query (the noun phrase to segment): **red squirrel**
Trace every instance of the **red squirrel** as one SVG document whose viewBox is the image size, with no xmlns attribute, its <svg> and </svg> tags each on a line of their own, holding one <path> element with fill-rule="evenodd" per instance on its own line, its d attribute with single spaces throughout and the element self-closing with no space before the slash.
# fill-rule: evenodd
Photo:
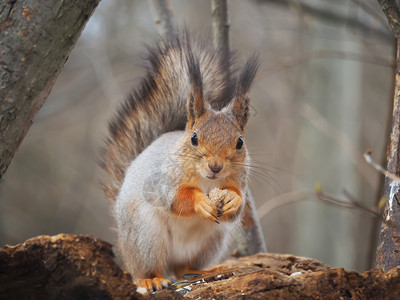
<svg viewBox="0 0 400 300">
<path fill-rule="evenodd" d="M 158 46 L 148 49 L 147 72 L 139 87 L 133 91 L 110 124 L 110 134 L 105 143 L 102 166 L 110 176 L 104 183 L 105 194 L 112 200 L 118 235 L 118 244 L 126 270 L 130 272 L 137 285 L 150 290 L 160 290 L 171 282 L 165 277 L 194 272 L 216 262 L 229 244 L 231 233 L 241 224 L 241 216 L 245 203 L 250 159 L 246 148 L 245 131 L 249 115 L 249 91 L 260 62 L 256 54 L 250 57 L 236 76 L 226 76 L 227 69 L 232 67 L 231 59 L 222 57 L 215 49 L 204 42 L 191 41 L 189 32 L 183 32 L 172 41 L 160 41 Z"/>
</svg>

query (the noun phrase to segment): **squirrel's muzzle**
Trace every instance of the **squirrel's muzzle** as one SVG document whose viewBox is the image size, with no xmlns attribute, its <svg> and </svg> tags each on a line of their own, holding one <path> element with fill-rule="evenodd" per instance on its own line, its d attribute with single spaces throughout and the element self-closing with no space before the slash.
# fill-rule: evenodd
<svg viewBox="0 0 400 300">
<path fill-rule="evenodd" d="M 215 162 L 211 163 L 209 162 L 208 164 L 209 168 L 212 172 L 216 174 L 220 172 L 222 170 L 223 166 L 222 164 L 219 164 Z"/>
</svg>

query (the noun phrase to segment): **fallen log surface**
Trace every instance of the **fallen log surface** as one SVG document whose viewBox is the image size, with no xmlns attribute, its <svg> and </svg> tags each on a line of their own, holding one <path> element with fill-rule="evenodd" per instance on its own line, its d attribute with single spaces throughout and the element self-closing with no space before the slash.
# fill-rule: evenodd
<svg viewBox="0 0 400 300">
<path fill-rule="evenodd" d="M 122 270 L 115 262 L 111 244 L 90 236 L 62 234 L 55 236 L 38 236 L 16 246 L 7 246 L 0 249 L 0 299 L 181 299 L 185 298 L 194 299 L 204 298 L 225 299 L 237 299 L 245 296 L 252 299 L 278 298 L 287 299 L 352 299 L 388 299 L 400 294 L 400 266 L 385 273 L 376 269 L 360 273 L 339 268 L 331 268 L 313 259 L 280 254 L 263 253 L 241 258 L 230 258 L 223 263 L 224 267 L 218 271 L 197 277 L 188 277 L 177 282 L 170 288 L 156 293 L 144 294 L 138 293 L 130 275 Z"/>
</svg>

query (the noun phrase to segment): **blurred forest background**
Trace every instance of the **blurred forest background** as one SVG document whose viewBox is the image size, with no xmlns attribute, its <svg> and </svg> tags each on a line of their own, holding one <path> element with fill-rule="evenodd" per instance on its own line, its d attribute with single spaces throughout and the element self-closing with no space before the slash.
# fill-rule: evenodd
<svg viewBox="0 0 400 300">
<path fill-rule="evenodd" d="M 268 250 L 316 258 L 329 265 L 362 271 L 371 267 L 375 250 L 376 218 L 359 210 L 330 205 L 320 200 L 315 193 L 315 185 L 321 185 L 325 193 L 346 201 L 350 198 L 344 191 L 368 207 L 374 207 L 379 197 L 383 178 L 362 160 L 362 153 L 368 148 L 374 148 L 374 159 L 385 165 L 386 144 L 391 117 L 393 68 L 393 40 L 385 18 L 376 0 L 247 0 L 230 0 L 229 4 L 232 48 L 238 51 L 238 57 L 241 62 L 255 50 L 261 54 L 262 64 L 252 91 L 252 116 L 248 126 L 246 140 L 255 165 L 251 185 Z M 99 149 L 107 132 L 107 124 L 118 106 L 132 88 L 138 85 L 143 74 L 140 64 L 146 43 L 151 45 L 157 35 L 148 2 L 144 0 L 102 0 L 72 52 L 47 101 L 37 117 L 5 175 L 5 181 L 0 184 L 0 245 L 19 243 L 35 235 L 64 233 L 91 234 L 115 244 L 116 236 L 109 206 L 99 187 L 101 171 L 97 164 Z M 192 30 L 207 33 L 211 31 L 210 1 L 171 0 L 172 8 L 179 23 L 188 25 Z"/>
</svg>

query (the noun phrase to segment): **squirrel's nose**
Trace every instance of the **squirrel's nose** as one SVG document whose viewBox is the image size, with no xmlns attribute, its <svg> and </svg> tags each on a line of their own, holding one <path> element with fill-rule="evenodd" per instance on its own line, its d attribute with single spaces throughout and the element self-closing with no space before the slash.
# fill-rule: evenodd
<svg viewBox="0 0 400 300">
<path fill-rule="evenodd" d="M 216 174 L 217 173 L 219 173 L 222 169 L 223 167 L 217 164 L 208 164 L 209 167 L 212 172 Z"/>
</svg>

